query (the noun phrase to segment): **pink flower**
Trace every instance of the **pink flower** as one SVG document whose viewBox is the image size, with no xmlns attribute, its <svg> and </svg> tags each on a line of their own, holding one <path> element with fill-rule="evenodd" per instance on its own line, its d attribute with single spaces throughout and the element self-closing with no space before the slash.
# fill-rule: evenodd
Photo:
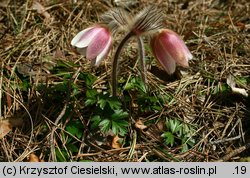
<svg viewBox="0 0 250 178">
<path fill-rule="evenodd" d="M 86 55 L 87 59 L 91 60 L 94 65 L 98 66 L 104 57 L 106 57 L 110 50 L 112 42 L 112 38 L 109 29 L 106 27 L 97 25 L 97 26 L 90 27 L 80 32 L 72 39 L 71 44 L 71 45 L 76 47 L 78 52 L 81 54 Z"/>
<path fill-rule="evenodd" d="M 176 68 L 176 64 L 177 64 L 183 67 L 189 67 L 188 62 L 191 58 L 192 60 L 192 55 L 182 39 L 174 32 L 168 29 L 163 29 L 158 31 L 156 35 L 154 35 L 151 41 L 151 47 L 154 54 L 156 58 L 157 59 L 168 74 L 173 74 Z"/>
</svg>

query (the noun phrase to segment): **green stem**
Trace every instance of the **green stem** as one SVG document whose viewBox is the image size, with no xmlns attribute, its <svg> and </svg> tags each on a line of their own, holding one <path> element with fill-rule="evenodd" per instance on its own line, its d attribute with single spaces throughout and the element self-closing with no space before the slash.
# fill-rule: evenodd
<svg viewBox="0 0 250 178">
<path fill-rule="evenodd" d="M 140 69 L 141 77 L 144 83 L 145 85 L 146 83 L 146 72 L 145 57 L 145 53 L 144 44 L 143 40 L 141 36 L 138 36 L 137 38 L 138 42 L 138 46 L 139 56 Z"/>
<path fill-rule="evenodd" d="M 125 45 L 129 38 L 133 36 L 134 34 L 134 32 L 132 31 L 130 32 L 126 35 L 125 36 L 119 44 L 115 52 L 113 60 L 112 71 L 112 94 L 113 96 L 117 96 L 117 77 L 118 63 L 118 59 L 122 50 L 124 45 Z"/>
</svg>

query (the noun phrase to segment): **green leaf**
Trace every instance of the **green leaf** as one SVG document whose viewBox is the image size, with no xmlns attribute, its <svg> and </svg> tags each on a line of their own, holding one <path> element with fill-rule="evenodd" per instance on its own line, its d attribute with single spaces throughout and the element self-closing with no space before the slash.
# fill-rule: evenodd
<svg viewBox="0 0 250 178">
<path fill-rule="evenodd" d="M 236 77 L 236 84 L 245 86 L 249 84 L 250 83 L 250 79 L 249 76 L 244 77 L 244 76 L 240 77 Z"/>
<path fill-rule="evenodd" d="M 219 84 L 213 88 L 212 93 L 214 95 L 220 94 L 221 93 L 225 93 L 230 91 L 229 86 L 226 84 L 222 83 L 220 84 Z"/>
<path fill-rule="evenodd" d="M 95 98 L 98 93 L 95 89 L 87 89 L 86 93 L 86 97 L 89 98 Z"/>
<path fill-rule="evenodd" d="M 69 61 L 66 61 L 68 62 L 59 60 L 57 62 L 57 66 L 55 67 L 62 68 L 67 68 L 65 69 L 72 67 L 76 67 L 79 65 Z"/>
<path fill-rule="evenodd" d="M 92 87 L 97 78 L 97 77 L 93 75 L 90 73 L 81 72 L 78 77 L 78 79 L 85 82 L 85 87 L 86 85 L 87 89 L 92 89 Z"/>
<path fill-rule="evenodd" d="M 111 118 L 115 120 L 118 120 L 127 118 L 129 115 L 128 113 L 120 109 L 121 110 L 115 110 L 115 113 L 111 115 Z"/>
<path fill-rule="evenodd" d="M 129 124 L 127 123 L 129 122 L 124 121 L 118 122 L 114 122 L 113 120 L 112 125 L 112 132 L 113 130 L 114 134 L 124 136 L 127 132 L 127 128 Z"/>
<path fill-rule="evenodd" d="M 124 136 L 127 132 L 127 126 L 129 125 L 128 122 L 124 121 L 119 121 L 117 122 L 113 120 L 105 119 L 101 121 L 99 125 L 101 129 L 101 131 L 106 132 L 107 132 L 111 129 L 112 130 L 114 134 L 119 135 L 120 135 Z"/>
<path fill-rule="evenodd" d="M 101 116 L 94 116 L 91 120 L 95 122 L 91 125 L 93 128 L 93 125 L 98 126 L 100 127 L 101 131 L 106 132 L 107 132 L 111 129 L 114 133 L 114 134 L 118 135 L 122 135 L 122 136 L 126 134 L 127 132 L 127 128 L 129 125 L 127 121 L 121 119 L 127 118 L 128 114 L 128 113 L 121 111 L 123 110 L 118 110 L 117 113 L 113 113 L 110 118 L 108 118 L 102 119 Z"/>
<path fill-rule="evenodd" d="M 66 131 L 67 131 L 73 135 L 77 135 L 75 134 L 79 131 L 78 128 L 75 127 L 70 125 L 71 126 L 66 126 Z"/>
<path fill-rule="evenodd" d="M 120 128 L 119 124 L 115 123 L 117 122 L 112 121 L 112 130 L 115 135 L 118 135 L 119 133 Z"/>
<path fill-rule="evenodd" d="M 111 128 L 111 121 L 109 119 L 106 119 L 102 120 L 99 124 L 100 128 L 101 126 L 101 131 L 106 132 L 108 132 Z"/>
<path fill-rule="evenodd" d="M 168 128 L 168 130 L 169 128 L 172 133 L 176 133 L 176 132 L 180 131 L 181 127 L 180 121 L 176 119 L 175 120 L 172 119 L 168 120 L 166 125 Z"/>
<path fill-rule="evenodd" d="M 53 89 L 57 92 L 68 92 L 68 86 L 69 88 L 68 83 L 68 82 L 64 80 L 63 83 L 60 83 L 54 86 L 53 85 Z"/>
<path fill-rule="evenodd" d="M 162 107 L 160 106 L 154 105 L 153 104 L 152 109 L 158 111 L 162 110 Z"/>
<path fill-rule="evenodd" d="M 76 120 L 72 120 L 74 121 L 70 121 L 67 125 L 65 129 L 74 136 L 78 137 L 76 138 L 81 138 L 83 134 L 82 129 L 83 131 L 83 126 L 81 122 L 82 121 Z"/>
<path fill-rule="evenodd" d="M 137 89 L 141 92 L 144 93 L 148 92 L 147 91 L 146 87 L 144 83 L 141 79 L 140 77 L 133 77 L 126 85 L 124 88 L 124 90 L 128 90 Z"/>
<path fill-rule="evenodd" d="M 19 89 L 20 89 L 24 91 L 28 91 L 28 90 L 31 86 L 31 85 L 27 80 L 23 80 L 21 84 L 20 82 Z"/>
<path fill-rule="evenodd" d="M 115 97 L 110 97 L 107 101 L 109 105 L 112 110 L 119 109 L 120 109 L 121 105 L 122 105 L 120 101 L 117 101 L 119 100 Z"/>
<path fill-rule="evenodd" d="M 162 137 L 164 137 L 164 140 L 167 145 L 171 145 L 171 148 L 174 144 L 175 138 L 173 134 L 170 132 L 166 132 L 162 134 Z"/>
<path fill-rule="evenodd" d="M 128 123 L 128 122 L 121 120 L 122 121 L 118 120 L 120 121 L 112 121 L 112 130 L 115 135 L 119 135 L 124 136 L 127 132 L 127 128 L 129 124 Z"/>
<path fill-rule="evenodd" d="M 77 153 L 78 151 L 77 145 L 76 147 L 74 144 L 69 143 L 68 145 L 67 143 L 67 148 L 73 153 Z"/>
<path fill-rule="evenodd" d="M 185 152 L 189 150 L 188 145 L 186 143 L 182 145 L 182 147 L 181 152 Z"/>
<path fill-rule="evenodd" d="M 92 121 L 94 122 L 91 124 L 91 128 L 93 129 L 98 127 L 101 121 L 101 117 L 98 115 L 96 115 L 92 117 L 91 120 Z"/>
<path fill-rule="evenodd" d="M 119 98 L 113 97 L 111 97 L 107 95 L 101 95 L 99 98 L 98 102 L 96 102 L 100 105 L 99 106 L 103 111 L 105 107 L 108 103 L 109 107 L 113 110 L 118 109 L 120 109 L 121 105 L 122 105 L 118 99 Z"/>
<path fill-rule="evenodd" d="M 189 146 L 193 147 L 195 144 L 195 139 L 191 138 L 190 138 L 185 141 Z"/>
<path fill-rule="evenodd" d="M 67 162 L 68 155 L 67 154 L 65 150 L 60 150 L 60 149 L 56 147 L 55 150 L 56 156 L 58 161 L 61 162 Z"/>
<path fill-rule="evenodd" d="M 97 98 L 90 98 L 86 100 L 85 103 L 86 106 L 91 106 L 95 104 L 97 100 L 95 99 Z"/>
<path fill-rule="evenodd" d="M 80 73 L 79 78 L 80 79 L 84 80 L 86 84 L 86 86 L 91 88 L 95 81 L 96 81 L 97 77 L 89 73 Z"/>
<path fill-rule="evenodd" d="M 100 108 L 103 110 L 104 110 L 105 105 L 106 107 L 107 100 L 103 99 L 99 99 L 97 103 L 98 103 Z"/>
<path fill-rule="evenodd" d="M 81 92 L 78 86 L 79 85 L 73 84 L 72 85 L 72 96 L 75 96 Z"/>
</svg>

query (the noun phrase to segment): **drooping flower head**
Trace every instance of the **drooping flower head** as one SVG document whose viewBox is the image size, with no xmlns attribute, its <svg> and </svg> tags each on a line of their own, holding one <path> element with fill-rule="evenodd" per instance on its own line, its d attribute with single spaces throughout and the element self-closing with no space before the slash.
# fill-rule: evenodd
<svg viewBox="0 0 250 178">
<path fill-rule="evenodd" d="M 97 25 L 85 29 L 77 34 L 71 41 L 71 45 L 77 48 L 77 51 L 81 54 L 86 55 L 87 59 L 91 60 L 92 64 L 98 66 L 102 60 L 103 59 L 107 56 L 110 50 L 112 43 L 112 38 L 110 32 L 108 28 L 104 26 Z"/>
<path fill-rule="evenodd" d="M 188 62 L 191 58 L 192 60 L 192 55 L 182 39 L 174 32 L 168 29 L 161 29 L 152 37 L 151 42 L 151 47 L 154 54 L 156 58 L 169 75 L 170 74 L 174 73 L 177 64 L 183 67 L 189 67 Z"/>
</svg>

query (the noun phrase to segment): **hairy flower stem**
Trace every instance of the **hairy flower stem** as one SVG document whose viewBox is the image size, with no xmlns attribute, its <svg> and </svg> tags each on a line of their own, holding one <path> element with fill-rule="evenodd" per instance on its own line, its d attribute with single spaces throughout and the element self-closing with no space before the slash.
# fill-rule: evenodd
<svg viewBox="0 0 250 178">
<path fill-rule="evenodd" d="M 121 41 L 118 46 L 115 52 L 113 60 L 112 71 L 112 94 L 113 96 L 117 96 L 117 79 L 118 63 L 118 59 L 123 48 L 123 47 L 129 39 L 130 38 L 135 35 L 133 31 L 130 31 Z"/>
<path fill-rule="evenodd" d="M 146 70 L 145 59 L 145 55 L 144 44 L 143 40 L 141 36 L 139 36 L 137 37 L 138 45 L 139 57 L 139 61 L 140 69 L 141 77 L 144 83 L 146 84 Z"/>
</svg>

